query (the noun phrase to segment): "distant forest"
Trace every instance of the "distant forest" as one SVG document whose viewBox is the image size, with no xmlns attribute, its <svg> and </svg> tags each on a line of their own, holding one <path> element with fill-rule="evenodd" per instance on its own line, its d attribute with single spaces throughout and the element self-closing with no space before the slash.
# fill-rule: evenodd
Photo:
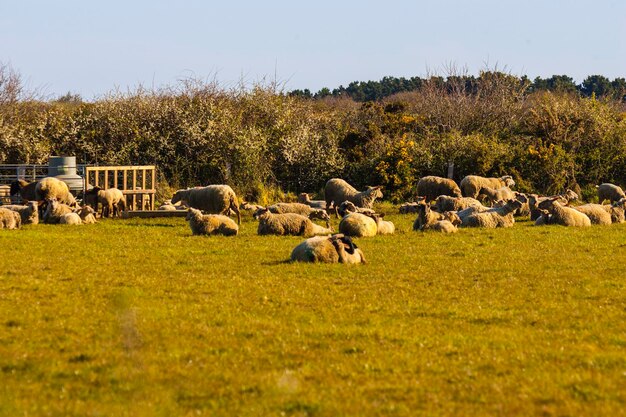
<svg viewBox="0 0 626 417">
<path fill-rule="evenodd" d="M 476 93 L 479 89 L 479 78 L 471 75 L 452 75 L 447 77 L 435 76 L 427 78 L 413 77 L 409 78 L 399 77 L 385 77 L 379 81 L 353 81 L 346 87 L 340 86 L 332 90 L 328 88 L 323 88 L 314 93 L 307 89 L 302 90 L 298 89 L 291 91 L 289 95 L 313 99 L 320 99 L 328 97 L 348 97 L 358 102 L 377 101 L 398 93 L 415 91 L 419 91 L 429 82 L 438 84 L 445 89 L 451 90 L 463 84 L 467 93 Z M 606 98 L 626 102 L 626 78 L 617 78 L 613 80 L 601 75 L 590 75 L 581 84 L 576 84 L 573 78 L 566 75 L 554 75 L 548 78 L 537 77 L 532 81 L 526 76 L 518 77 L 520 85 L 529 94 L 534 92 L 543 91 L 578 94 L 582 97 Z"/>
</svg>

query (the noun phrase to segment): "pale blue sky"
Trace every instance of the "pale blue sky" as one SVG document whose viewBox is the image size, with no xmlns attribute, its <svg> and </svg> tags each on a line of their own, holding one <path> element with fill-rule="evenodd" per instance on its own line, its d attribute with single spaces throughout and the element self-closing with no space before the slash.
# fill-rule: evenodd
<svg viewBox="0 0 626 417">
<path fill-rule="evenodd" d="M 89 99 L 119 87 L 123 89 L 141 84 L 158 87 L 188 76 L 217 78 L 224 86 L 231 86 L 243 77 L 248 83 L 268 77 L 287 82 L 286 89 L 307 88 L 315 91 L 325 86 L 332 88 L 354 81 L 378 80 L 384 76 L 423 76 L 453 62 L 475 74 L 487 64 L 492 67 L 496 64 L 517 75 L 544 76 L 567 74 L 579 82 L 592 73 L 611 77 L 626 77 L 626 1 L 617 0 L 523 1 L 494 0 L 386 1 L 236 1 L 224 2 L 202 1 L 62 1 L 0 0 L 0 62 L 7 63 L 20 72 L 31 87 L 37 87 L 50 96 L 75 92 Z"/>
</svg>

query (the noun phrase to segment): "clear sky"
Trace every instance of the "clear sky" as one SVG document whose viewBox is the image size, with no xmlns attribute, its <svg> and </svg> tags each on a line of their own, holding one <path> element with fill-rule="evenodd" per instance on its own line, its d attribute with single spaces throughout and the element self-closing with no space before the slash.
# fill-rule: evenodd
<svg viewBox="0 0 626 417">
<path fill-rule="evenodd" d="M 334 88 L 354 81 L 378 80 L 385 76 L 424 76 L 430 72 L 442 73 L 446 64 L 453 63 L 475 74 L 486 66 L 504 68 L 516 75 L 543 76 L 566 73 L 580 83 L 587 75 L 601 74 L 611 78 L 626 77 L 626 0 L 522 0 L 340 1 L 195 1 L 128 0 L 124 1 L 58 0 L 54 1 L 0 0 L 0 62 L 10 65 L 21 74 L 31 88 L 38 88 L 51 97 L 70 91 L 91 99 L 117 88 L 172 85 L 184 77 L 215 78 L 227 88 L 242 79 L 249 82 L 276 77 L 287 89 L 306 88 L 316 91 L 323 87 Z"/>
</svg>

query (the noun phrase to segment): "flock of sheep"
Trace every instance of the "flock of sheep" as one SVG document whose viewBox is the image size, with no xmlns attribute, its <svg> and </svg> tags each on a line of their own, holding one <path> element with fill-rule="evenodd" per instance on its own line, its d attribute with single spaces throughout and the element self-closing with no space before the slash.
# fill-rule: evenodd
<svg viewBox="0 0 626 417">
<path fill-rule="evenodd" d="M 384 214 L 374 212 L 373 203 L 383 197 L 381 187 L 370 187 L 360 192 L 343 180 L 335 178 L 326 183 L 323 200 L 311 200 L 307 193 L 299 194 L 299 203 L 278 203 L 265 207 L 243 202 L 239 204 L 236 194 L 229 185 L 214 185 L 178 190 L 171 199 L 161 206 L 159 210 L 186 210 L 189 227 L 194 235 L 237 235 L 241 221 L 241 210 L 250 210 L 258 221 L 257 234 L 262 235 L 295 235 L 309 238 L 292 249 L 291 261 L 338 263 L 365 263 L 364 255 L 351 238 L 395 233 L 394 223 L 384 220 Z M 625 221 L 626 195 L 620 187 L 607 183 L 597 186 L 599 204 L 571 205 L 579 196 L 569 189 L 561 195 L 545 196 L 515 192 L 511 188 L 516 184 L 511 177 L 489 178 L 471 175 L 464 178 L 459 185 L 450 179 L 433 176 L 422 177 L 417 186 L 418 201 L 401 204 L 399 210 L 401 214 L 416 214 L 412 230 L 454 233 L 461 227 L 480 227 L 484 228 L 513 227 L 516 216 L 527 216 L 538 225 L 557 224 L 565 226 L 589 226 L 593 224 L 621 223 Z M 114 188 L 105 190 L 95 187 L 85 193 L 81 207 L 63 181 L 49 177 L 33 183 L 15 181 L 11 186 L 11 195 L 19 194 L 26 205 L 0 205 L 0 228 L 17 229 L 23 224 L 38 224 L 40 216 L 45 223 L 78 224 L 95 223 L 98 206 L 102 206 L 101 217 L 119 216 L 126 208 L 125 198 L 121 191 Z M 336 235 L 330 226 L 330 213 L 341 218 Z M 313 219 L 324 221 L 324 226 L 314 223 Z M 231 219 L 228 215 L 236 215 L 237 222 Z"/>
</svg>

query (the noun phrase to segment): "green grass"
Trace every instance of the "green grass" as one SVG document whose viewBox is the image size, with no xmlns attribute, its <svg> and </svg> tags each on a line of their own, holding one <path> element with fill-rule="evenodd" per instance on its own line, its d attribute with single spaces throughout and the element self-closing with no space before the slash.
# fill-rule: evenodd
<svg viewBox="0 0 626 417">
<path fill-rule="evenodd" d="M 625 285 L 626 225 L 580 229 L 554 226 L 534 227 L 527 222 L 503 230 L 463 230 L 452 236 L 411 232 L 412 216 L 389 215 L 399 230 L 396 235 L 358 240 L 369 263 L 360 266 L 292 264 L 284 262 L 301 237 L 256 237 L 256 224 L 246 216 L 239 237 L 193 237 L 183 219 L 103 221 L 93 226 L 76 227 L 41 225 L 25 227 L 22 231 L 0 230 L 0 415 L 150 416 L 197 415 L 355 416 L 470 415 L 620 416 L 626 414 L 626 297 Z"/>
</svg>

